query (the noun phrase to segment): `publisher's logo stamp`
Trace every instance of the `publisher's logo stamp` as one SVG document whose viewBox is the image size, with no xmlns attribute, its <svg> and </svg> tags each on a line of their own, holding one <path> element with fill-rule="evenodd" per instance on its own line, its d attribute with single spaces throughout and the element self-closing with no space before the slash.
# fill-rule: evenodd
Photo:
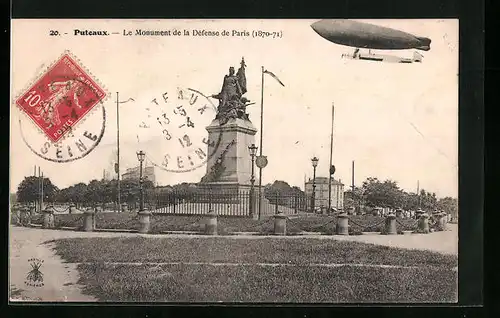
<svg viewBox="0 0 500 318">
<path fill-rule="evenodd" d="M 44 261 L 37 258 L 32 258 L 27 261 L 31 264 L 31 269 L 27 275 L 26 279 L 25 284 L 29 286 L 38 287 L 44 286 L 43 279 L 43 274 L 40 269 L 41 268 Z"/>
<path fill-rule="evenodd" d="M 41 130 L 52 142 L 58 142 L 61 138 L 72 130 L 78 122 L 82 120 L 98 103 L 106 97 L 106 93 L 92 78 L 77 61 L 69 54 L 65 54 L 34 83 L 34 84 L 17 99 L 16 103 L 20 108 Z"/>
</svg>

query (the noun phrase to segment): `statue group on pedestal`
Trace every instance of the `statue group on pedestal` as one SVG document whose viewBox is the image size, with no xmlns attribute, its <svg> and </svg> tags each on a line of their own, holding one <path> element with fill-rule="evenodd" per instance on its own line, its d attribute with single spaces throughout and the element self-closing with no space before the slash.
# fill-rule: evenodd
<svg viewBox="0 0 500 318">
<path fill-rule="evenodd" d="M 249 120 L 248 115 L 246 112 L 246 107 L 251 102 L 243 96 L 247 91 L 245 71 L 246 64 L 243 58 L 239 65 L 241 65 L 236 74 L 233 66 L 229 68 L 229 74 L 225 75 L 221 91 L 219 94 L 213 95 L 211 97 L 219 100 L 219 105 L 217 111 L 216 119 L 219 119 L 221 125 L 225 124 L 229 119 L 234 118 Z"/>
</svg>

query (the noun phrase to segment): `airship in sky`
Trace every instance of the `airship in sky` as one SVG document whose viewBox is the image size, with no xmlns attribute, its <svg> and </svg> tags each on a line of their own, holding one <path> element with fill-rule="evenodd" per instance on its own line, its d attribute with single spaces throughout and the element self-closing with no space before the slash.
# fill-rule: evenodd
<svg viewBox="0 0 500 318">
<path fill-rule="evenodd" d="M 398 30 L 361 22 L 344 19 L 324 19 L 311 24 L 312 29 L 322 37 L 331 42 L 342 45 L 359 48 L 386 50 L 396 50 L 415 49 L 425 51 L 430 50 L 431 39 L 414 35 Z"/>
</svg>

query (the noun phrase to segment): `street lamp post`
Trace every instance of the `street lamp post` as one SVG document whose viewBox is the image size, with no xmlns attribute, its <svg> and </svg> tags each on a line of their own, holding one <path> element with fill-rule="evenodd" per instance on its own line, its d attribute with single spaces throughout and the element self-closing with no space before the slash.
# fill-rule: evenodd
<svg viewBox="0 0 500 318">
<path fill-rule="evenodd" d="M 143 212 L 144 210 L 144 199 L 143 180 L 143 162 L 145 158 L 145 153 L 141 150 L 137 152 L 137 157 L 140 163 L 140 175 L 139 179 L 140 187 L 140 203 L 139 212 Z"/>
<path fill-rule="evenodd" d="M 316 157 L 315 157 L 311 159 L 313 168 L 313 181 L 312 190 L 313 188 L 312 195 L 312 211 L 314 214 L 315 210 L 315 190 L 316 186 L 315 181 L 316 172 L 316 168 L 318 164 L 319 159 Z"/>
<path fill-rule="evenodd" d="M 249 206 L 250 208 L 250 216 L 253 217 L 255 213 L 254 208 L 255 204 L 254 197 L 255 197 L 254 190 L 255 176 L 254 172 L 254 168 L 255 158 L 258 147 L 256 147 L 254 143 L 252 145 L 248 147 L 250 152 L 251 160 L 251 176 L 250 183 L 251 181 L 250 198 Z"/>
</svg>

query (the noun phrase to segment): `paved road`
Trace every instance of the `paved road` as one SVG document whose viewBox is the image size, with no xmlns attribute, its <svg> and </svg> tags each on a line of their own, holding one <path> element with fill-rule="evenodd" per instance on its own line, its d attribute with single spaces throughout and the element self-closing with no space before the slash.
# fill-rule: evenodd
<svg viewBox="0 0 500 318">
<path fill-rule="evenodd" d="M 64 263 L 52 250 L 52 245 L 43 243 L 52 240 L 61 238 L 90 237 L 151 236 L 146 234 L 127 233 L 94 232 L 90 233 L 70 231 L 47 230 L 36 228 L 30 228 L 10 226 L 10 266 L 9 271 L 12 300 L 30 301 L 95 301 L 95 298 L 81 294 L 82 286 L 77 285 L 79 275 L 75 264 Z M 311 235 L 310 237 L 326 239 L 346 240 L 363 242 L 402 248 L 429 250 L 449 254 L 458 254 L 458 225 L 450 224 L 449 231 L 432 233 L 427 235 L 409 234 L 393 236 L 385 235 L 337 236 L 325 236 Z M 29 259 L 38 258 L 45 261 L 39 270 L 43 273 L 44 286 L 34 287 L 25 284 L 26 278 L 32 268 Z M 227 236 L 232 239 L 261 239 L 265 236 Z M 197 236 L 191 235 L 160 235 L 160 237 L 184 237 L 188 239 Z M 304 236 L 291 236 L 289 237 L 278 237 L 282 239 L 299 239 Z"/>
<path fill-rule="evenodd" d="M 379 235 L 375 234 L 354 236 L 336 236 L 334 237 L 340 240 L 344 240 L 355 241 L 400 248 L 424 250 L 428 250 L 446 254 L 458 255 L 458 228 L 457 224 L 448 224 L 448 231 L 429 233 L 431 234 L 409 234 L 392 236 L 394 235 Z"/>
</svg>

